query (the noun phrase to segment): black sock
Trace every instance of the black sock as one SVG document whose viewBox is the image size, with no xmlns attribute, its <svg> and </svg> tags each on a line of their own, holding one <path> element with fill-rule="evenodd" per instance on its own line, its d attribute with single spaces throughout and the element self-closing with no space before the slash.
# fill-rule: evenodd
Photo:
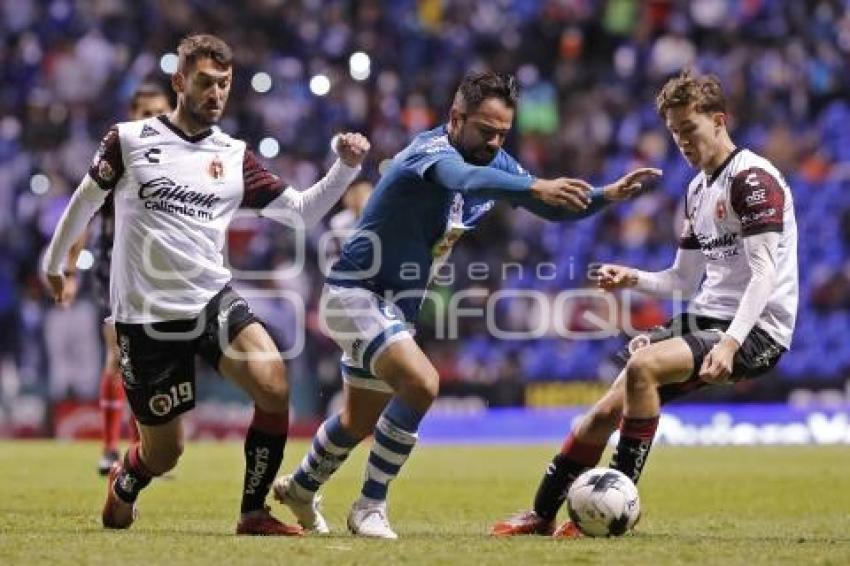
<svg viewBox="0 0 850 566">
<path fill-rule="evenodd" d="M 534 511 L 540 517 L 546 520 L 554 520 L 558 512 L 566 499 L 567 492 L 575 478 L 589 467 L 579 463 L 564 454 L 560 453 L 553 458 L 552 462 L 548 465 L 545 473 L 537 490 L 534 502 Z"/>
<path fill-rule="evenodd" d="M 114 492 L 119 498 L 127 503 L 131 503 L 135 502 L 141 490 L 151 483 L 153 476 L 144 466 L 139 455 L 139 444 L 134 445 L 125 453 L 122 465 L 122 470 L 117 477 L 113 487 Z"/>
<path fill-rule="evenodd" d="M 534 511 L 540 517 L 546 520 L 554 520 L 565 500 L 568 491 L 573 482 L 581 473 L 597 464 L 605 448 L 605 444 L 597 445 L 580 440 L 572 431 L 565 440 L 559 452 L 548 466 L 536 493 L 534 504 Z"/>
<path fill-rule="evenodd" d="M 241 512 L 246 513 L 264 508 L 266 497 L 282 462 L 287 435 L 271 434 L 250 427 L 247 432 L 244 447 L 246 470 L 244 480 L 241 507 Z"/>
<path fill-rule="evenodd" d="M 640 419 L 624 418 L 620 433 L 620 438 L 613 454 L 610 467 L 618 470 L 630 478 L 637 485 L 647 460 L 658 423 L 659 417 Z"/>
</svg>

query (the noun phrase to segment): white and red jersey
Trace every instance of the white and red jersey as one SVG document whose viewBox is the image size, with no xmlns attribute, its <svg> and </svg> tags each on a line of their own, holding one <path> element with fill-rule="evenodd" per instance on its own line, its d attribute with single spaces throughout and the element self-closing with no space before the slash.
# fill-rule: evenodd
<svg viewBox="0 0 850 566">
<path fill-rule="evenodd" d="M 701 172 L 690 182 L 685 202 L 685 228 L 679 247 L 701 250 L 706 260 L 706 276 L 698 293 L 690 303 L 689 312 L 732 321 L 751 277 L 751 270 L 742 248 L 742 238 L 770 231 L 781 233 L 777 257 L 775 282 L 767 303 L 756 324 L 782 346 L 789 348 L 795 323 L 798 299 L 797 232 L 792 195 L 782 175 L 768 160 L 746 149 L 736 149 L 710 179 Z"/>
<path fill-rule="evenodd" d="M 243 141 L 232 138 L 215 127 L 190 137 L 171 123 L 165 115 L 138 121 L 119 123 L 106 132 L 88 175 L 103 189 L 114 191 L 115 230 L 110 283 L 110 299 L 113 318 L 122 323 L 145 323 L 196 317 L 210 299 L 228 283 L 231 277 L 222 255 L 227 228 L 234 213 L 240 207 L 261 209 L 284 191 L 286 184 L 265 169 Z"/>
</svg>

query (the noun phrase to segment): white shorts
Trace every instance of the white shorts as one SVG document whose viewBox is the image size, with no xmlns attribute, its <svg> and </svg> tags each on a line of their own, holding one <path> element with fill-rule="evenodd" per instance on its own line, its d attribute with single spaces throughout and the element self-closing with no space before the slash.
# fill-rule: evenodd
<svg viewBox="0 0 850 566">
<path fill-rule="evenodd" d="M 386 347 L 400 340 L 413 338 L 412 330 L 395 304 L 385 301 L 377 295 L 365 289 L 344 287 L 325 284 L 320 304 L 320 318 L 325 331 L 339 346 L 343 352 L 340 365 L 344 381 L 352 387 L 390 393 L 394 390 L 389 385 L 375 376 L 374 364 Z"/>
</svg>

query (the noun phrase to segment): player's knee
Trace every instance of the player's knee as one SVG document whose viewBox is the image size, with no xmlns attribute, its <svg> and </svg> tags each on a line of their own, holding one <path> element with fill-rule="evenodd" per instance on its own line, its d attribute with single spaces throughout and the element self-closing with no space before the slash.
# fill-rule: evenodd
<svg viewBox="0 0 850 566">
<path fill-rule="evenodd" d="M 658 366 L 656 356 L 643 350 L 640 350 L 633 353 L 626 367 L 626 381 L 627 389 L 631 391 L 637 391 L 647 389 L 656 385 L 656 376 L 658 372 Z"/>
<path fill-rule="evenodd" d="M 439 375 L 434 367 L 429 367 L 420 369 L 409 377 L 405 385 L 408 395 L 418 399 L 429 404 L 436 398 L 439 392 Z"/>
</svg>

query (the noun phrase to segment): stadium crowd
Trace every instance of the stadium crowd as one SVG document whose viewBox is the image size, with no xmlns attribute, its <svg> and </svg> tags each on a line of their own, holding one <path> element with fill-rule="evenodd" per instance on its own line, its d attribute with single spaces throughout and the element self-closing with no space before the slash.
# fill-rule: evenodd
<svg viewBox="0 0 850 566">
<path fill-rule="evenodd" d="M 664 169 L 659 186 L 634 201 L 578 223 L 551 224 L 523 212 L 497 209 L 483 228 L 457 245 L 451 264 L 455 278 L 437 291 L 479 289 L 489 295 L 504 289 L 538 291 L 550 299 L 563 289 L 585 289 L 588 262 L 613 261 L 648 269 L 664 269 L 674 254 L 679 201 L 692 174 L 654 112 L 653 94 L 666 78 L 689 66 L 718 75 L 730 95 L 732 134 L 737 143 L 764 154 L 786 174 L 795 196 L 800 233 L 801 309 L 794 345 L 777 371 L 782 380 L 839 379 L 850 365 L 850 346 L 844 338 L 850 323 L 850 85 L 850 2 L 837 0 L 645 0 L 424 0 L 181 2 L 5 0 L 0 3 L 0 379 L 0 399 L 28 390 L 56 399 L 95 397 L 100 360 L 96 314 L 85 280 L 80 300 L 68 310 L 52 306 L 37 273 L 40 255 L 78 180 L 84 175 L 101 134 L 123 115 L 130 92 L 150 77 L 167 85 L 168 51 L 188 31 L 214 31 L 236 48 L 236 75 L 223 129 L 259 147 L 270 168 L 297 186 L 308 186 L 319 176 L 328 158 L 327 138 L 343 128 L 365 133 L 373 146 L 363 177 L 376 183 L 381 166 L 416 133 L 441 123 L 460 77 L 469 69 L 485 67 L 518 75 L 522 98 L 508 149 L 533 173 L 611 180 L 638 164 Z M 431 308 L 420 334 L 446 383 L 514 384 L 533 381 L 597 379 L 621 339 L 567 340 L 550 330 L 534 340 L 496 339 L 478 317 L 462 318 L 457 339 L 442 339 L 440 305 Z M 336 347 L 318 331 L 314 314 L 322 277 L 315 262 L 322 229 L 308 233 L 308 268 L 295 276 L 278 276 L 295 256 L 293 238 L 280 228 L 245 219 L 230 234 L 230 260 L 239 270 L 269 270 L 269 277 L 240 281 L 242 289 L 287 290 L 307 299 L 305 350 L 292 361 L 296 413 L 319 412 L 339 383 Z M 288 301 L 263 298 L 252 303 L 258 315 L 271 323 L 283 345 L 297 345 L 296 310 Z M 516 332 L 538 326 L 540 310 L 522 299 L 504 299 L 494 309 L 499 328 Z M 633 326 L 647 327 L 665 320 L 671 305 L 635 297 L 627 303 Z M 566 326 L 575 332 L 590 328 L 581 313 L 601 308 L 587 297 L 572 302 Z M 487 264 L 486 277 L 476 277 L 469 268 L 472 261 Z M 318 75 L 329 80 L 327 93 L 310 80 Z"/>
</svg>

